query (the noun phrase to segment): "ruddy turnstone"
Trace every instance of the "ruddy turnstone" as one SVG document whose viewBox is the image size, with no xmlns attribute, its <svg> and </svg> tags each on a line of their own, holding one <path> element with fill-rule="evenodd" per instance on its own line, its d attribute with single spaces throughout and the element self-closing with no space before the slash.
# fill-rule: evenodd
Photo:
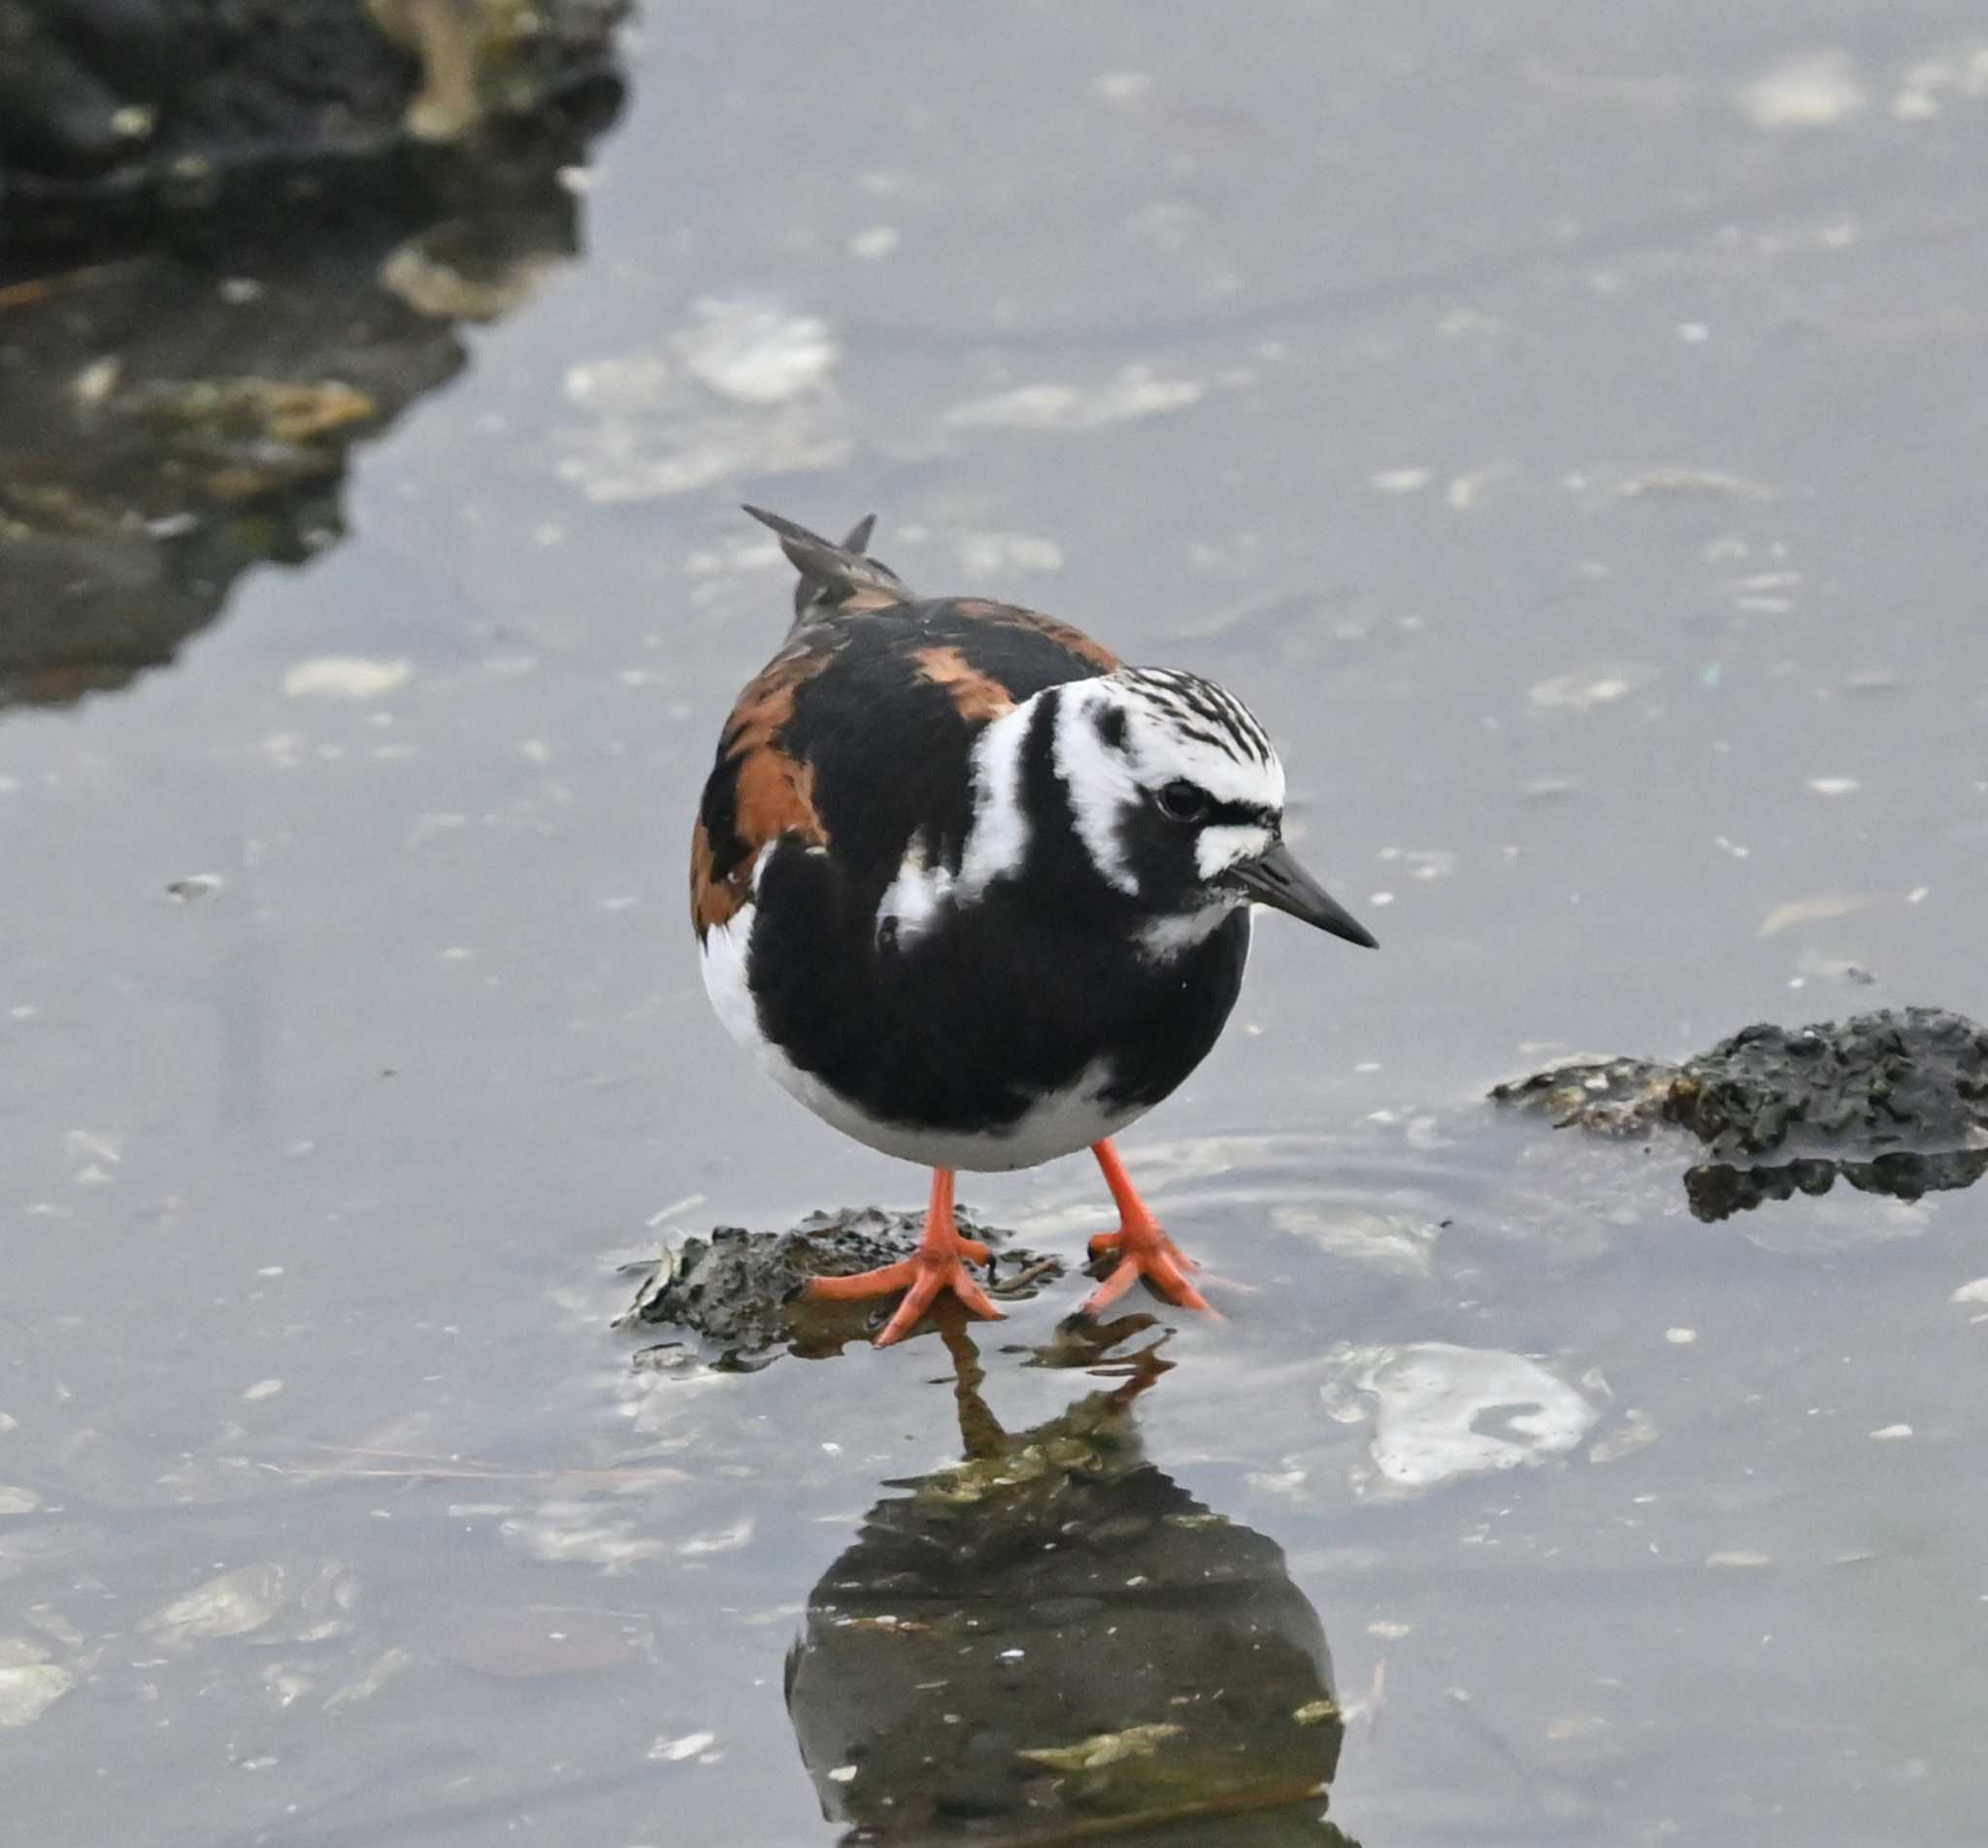
<svg viewBox="0 0 1988 1848">
<path fill-rule="evenodd" d="M 1121 1217 L 1090 1249 L 1119 1261 L 1082 1306 L 1095 1315 L 1142 1277 L 1176 1305 L 1206 1308 L 1184 1258 L 1134 1190 L 1110 1138 L 1174 1091 L 1210 1051 L 1237 999 L 1250 938 L 1249 905 L 1262 903 L 1364 947 L 1375 940 L 1304 871 L 1281 839 L 1285 772 L 1264 729 L 1236 697 L 1191 672 L 1126 666 L 1091 637 L 1050 616 L 977 598 L 920 600 L 867 550 L 874 515 L 839 544 L 751 507 L 800 573 L 787 643 L 742 692 L 723 729 L 693 834 L 689 890 L 706 988 L 722 1022 L 783 1088 L 850 1138 L 934 1171 L 924 1236 L 911 1258 L 854 1276 L 815 1279 L 814 1295 L 849 1299 L 905 1290 L 878 1343 L 905 1336 L 944 1288 L 982 1317 L 999 1314 L 965 1267 L 989 1255 L 954 1225 L 954 1172 L 1025 1169 L 1089 1147 Z"/>
</svg>

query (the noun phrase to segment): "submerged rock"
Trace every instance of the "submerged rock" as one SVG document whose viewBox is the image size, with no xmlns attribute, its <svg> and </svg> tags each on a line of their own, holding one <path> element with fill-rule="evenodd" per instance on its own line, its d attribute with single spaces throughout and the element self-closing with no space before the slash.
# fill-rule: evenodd
<svg viewBox="0 0 1988 1848">
<path fill-rule="evenodd" d="M 1827 1192 L 1839 1175 L 1859 1189 L 1905 1198 L 1970 1185 L 1988 1170 L 1988 1028 L 1948 1010 L 1909 1006 L 1790 1030 L 1765 1023 L 1749 1026 L 1677 1067 L 1634 1058 L 1572 1060 L 1492 1089 L 1494 1101 L 1545 1113 L 1555 1123 L 1624 1137 L 1681 1127 L 1721 1159 L 1692 1168 L 1685 1176 L 1687 1196 L 1696 1216 L 1712 1221 L 1773 1200 Z"/>
<path fill-rule="evenodd" d="M 1131 1361 L 1126 1385 L 1086 1395 L 1054 1418 L 1011 1436 L 1000 1428 L 978 1394 L 979 1366 L 970 1338 L 951 1334 L 964 1455 L 961 1462 L 892 1487 L 810 1596 L 804 1633 L 788 1657 L 785 1697 L 799 1746 L 828 1820 L 853 1826 L 858 1841 L 1184 1841 L 1345 1848 L 1346 1838 L 1321 1817 L 1345 1732 L 1322 1626 L 1275 1541 L 1209 1509 L 1145 1458 L 1132 1402 L 1167 1369 L 1149 1352 Z"/>
<path fill-rule="evenodd" d="M 719 1349 L 721 1366 L 750 1369 L 784 1349 L 803 1355 L 833 1353 L 849 1340 L 867 1338 L 896 1303 L 892 1296 L 849 1303 L 811 1301 L 801 1293 L 810 1276 L 849 1274 L 906 1258 L 917 1243 L 924 1217 L 868 1207 L 814 1213 L 784 1234 L 720 1227 L 708 1238 L 692 1237 L 668 1252 L 643 1284 L 622 1324 L 676 1324 Z M 1016 1248 L 995 1249 L 987 1288 L 996 1298 L 1033 1296 L 1035 1281 L 1062 1275 L 1062 1262 Z M 1005 1234 L 979 1224 L 963 1207 L 956 1213 L 962 1233 L 1000 1247 Z M 638 1364 L 667 1367 L 669 1356 L 647 1349 Z"/>
<path fill-rule="evenodd" d="M 1526 1078 L 1501 1082 L 1489 1094 L 1495 1102 L 1546 1114 L 1556 1127 L 1578 1126 L 1601 1133 L 1627 1136 L 1642 1133 L 1663 1120 L 1671 1087 L 1679 1074 L 1680 1068 L 1633 1057 L 1608 1059 L 1579 1056 L 1561 1061 Z"/>
</svg>

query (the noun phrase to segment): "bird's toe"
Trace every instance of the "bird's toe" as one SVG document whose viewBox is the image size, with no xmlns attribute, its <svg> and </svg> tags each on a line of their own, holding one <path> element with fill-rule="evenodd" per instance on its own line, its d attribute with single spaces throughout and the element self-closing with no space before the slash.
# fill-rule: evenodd
<svg viewBox="0 0 1988 1848">
<path fill-rule="evenodd" d="M 1121 1228 L 1118 1233 L 1100 1235 L 1089 1241 L 1094 1260 L 1117 1255 L 1119 1261 L 1082 1305 L 1083 1313 L 1095 1317 L 1143 1278 L 1156 1293 L 1175 1306 L 1208 1312 L 1210 1306 L 1187 1274 L 1200 1267 L 1184 1255 L 1161 1228 Z"/>
</svg>

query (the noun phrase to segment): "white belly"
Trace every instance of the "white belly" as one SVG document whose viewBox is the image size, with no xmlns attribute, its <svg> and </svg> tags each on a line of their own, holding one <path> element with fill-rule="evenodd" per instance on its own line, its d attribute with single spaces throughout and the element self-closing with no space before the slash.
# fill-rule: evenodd
<svg viewBox="0 0 1988 1848">
<path fill-rule="evenodd" d="M 761 1032 L 746 979 L 745 955 L 755 908 L 746 905 L 727 924 L 708 930 L 702 948 L 702 974 L 713 1008 L 731 1036 L 753 1054 L 765 1072 L 818 1117 L 852 1138 L 887 1154 L 922 1165 L 977 1172 L 1004 1172 L 1036 1166 L 1078 1151 L 1120 1132 L 1144 1113 L 1145 1105 L 1107 1105 L 1101 1096 L 1111 1074 L 1102 1062 L 1086 1071 L 1073 1086 L 1040 1100 L 1005 1130 L 983 1134 L 921 1129 L 876 1119 L 790 1062 Z"/>
</svg>

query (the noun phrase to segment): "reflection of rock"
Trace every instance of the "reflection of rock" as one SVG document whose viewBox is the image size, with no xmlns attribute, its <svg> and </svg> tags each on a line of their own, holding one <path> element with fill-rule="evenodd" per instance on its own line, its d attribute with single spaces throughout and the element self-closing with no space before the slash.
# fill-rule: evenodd
<svg viewBox="0 0 1988 1848">
<path fill-rule="evenodd" d="M 1495 1100 L 1546 1112 L 1558 1127 L 1574 1125 L 1617 1135 L 1642 1134 L 1661 1124 L 1681 1124 L 1723 1160 L 1694 1168 L 1686 1176 L 1687 1195 L 1698 1217 L 1715 1220 L 1772 1200 L 1827 1192 L 1839 1174 L 1859 1189 L 1911 1199 L 1932 1190 L 1970 1186 L 1988 1167 L 1988 1029 L 1950 1011 L 1912 1006 L 1791 1031 L 1766 1024 L 1750 1026 L 1678 1068 L 1634 1059 L 1574 1061 L 1493 1089 Z M 1770 1164 L 1740 1158 L 1776 1156 Z"/>
<path fill-rule="evenodd" d="M 110 218 L 142 223 L 161 211 L 268 209 L 310 188 L 350 194 L 365 182 L 404 185 L 407 176 L 377 171 L 387 156 L 527 121 L 612 70 L 612 34 L 626 0 L 0 0 L 0 212 L 14 233 L 41 240 L 102 228 Z"/>
<path fill-rule="evenodd" d="M 812 1214 L 791 1232 L 777 1234 L 719 1227 L 708 1238 L 691 1237 L 670 1251 L 644 1282 L 622 1324 L 675 1325 L 701 1336 L 718 1350 L 720 1367 L 751 1369 L 783 1348 L 810 1356 L 836 1352 L 845 1342 L 873 1335 L 894 1305 L 894 1299 L 820 1303 L 800 1297 L 808 1276 L 847 1274 L 892 1263 L 909 1255 L 918 1241 L 923 1216 L 863 1208 Z M 996 1250 L 988 1274 L 988 1293 L 1004 1300 L 1033 1294 L 1036 1281 L 1062 1275 L 1061 1262 L 1008 1246 Z M 957 1210 L 961 1231 L 999 1247 L 1005 1235 Z M 668 1346 L 637 1355 L 638 1364 L 665 1368 L 675 1357 Z"/>
<path fill-rule="evenodd" d="M 296 563 L 341 537 L 340 489 L 348 451 L 466 363 L 457 320 L 494 317 L 521 300 L 537 275 L 576 248 L 576 202 L 548 166 L 492 163 L 475 193 L 450 205 L 423 196 L 422 214 L 352 204 L 337 216 L 211 257 L 168 249 L 0 281 L 0 701 L 67 701 L 169 660 L 182 640 L 215 616 L 238 574 L 259 560 Z"/>
<path fill-rule="evenodd" d="M 953 1336 L 966 1459 L 879 1502 L 810 1598 L 806 1629 L 789 1657 L 786 1698 L 803 1757 L 830 1820 L 857 1825 L 850 1840 L 1059 1842 L 1103 1835 L 1115 1842 L 1213 1839 L 1229 1844 L 1345 1843 L 1320 1817 L 1343 1735 L 1323 1632 L 1273 1541 L 1208 1510 L 1144 1459 L 1130 1403 L 1165 1369 L 1147 1358 L 1125 1388 L 1083 1398 L 1056 1419 L 1011 1437 L 1000 1432 L 977 1394 L 978 1367 L 967 1338 Z"/>
<path fill-rule="evenodd" d="M 1788 1200 L 1798 1193 L 1813 1197 L 1827 1193 L 1839 1176 L 1857 1190 L 1914 1201 L 1927 1193 L 1969 1188 L 1988 1171 L 1988 1148 L 1932 1154 L 1899 1151 L 1866 1164 L 1809 1157 L 1775 1166 L 1737 1166 L 1723 1163 L 1702 1164 L 1686 1171 L 1685 1189 L 1695 1216 L 1714 1222 L 1771 1202 Z"/>
</svg>

